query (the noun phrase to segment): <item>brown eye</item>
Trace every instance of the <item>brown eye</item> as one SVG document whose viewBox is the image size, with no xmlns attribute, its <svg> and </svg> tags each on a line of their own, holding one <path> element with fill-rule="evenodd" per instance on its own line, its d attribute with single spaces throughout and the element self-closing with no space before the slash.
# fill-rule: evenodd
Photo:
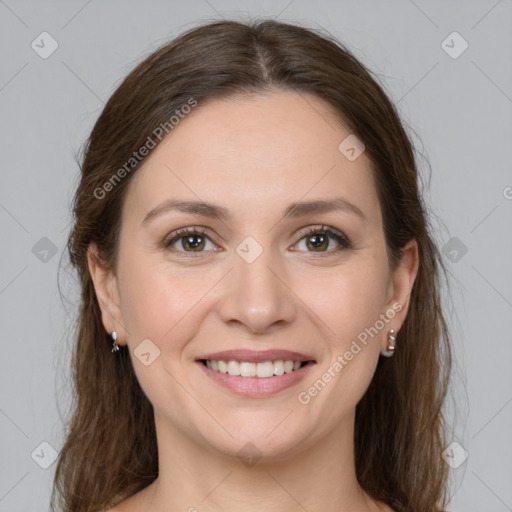
<svg viewBox="0 0 512 512">
<path fill-rule="evenodd" d="M 169 239 L 163 244 L 165 248 L 173 252 L 192 253 L 199 253 L 214 249 L 215 247 L 213 243 L 210 239 L 204 232 L 197 229 L 185 228 L 171 234 Z M 206 247 L 208 242 L 213 246 L 210 250 Z"/>
<path fill-rule="evenodd" d="M 335 231 L 331 229 L 322 227 L 323 228 L 314 228 L 302 233 L 302 237 L 298 245 L 299 246 L 305 240 L 305 248 L 303 249 L 299 248 L 298 250 L 303 250 L 307 252 L 320 253 L 327 253 L 324 255 L 329 255 L 352 247 L 350 240 L 345 235 L 340 232 Z"/>
<path fill-rule="evenodd" d="M 186 250 L 199 251 L 204 250 L 205 242 L 205 237 L 201 235 L 190 235 L 181 238 L 182 244 L 182 248 Z"/>
<path fill-rule="evenodd" d="M 306 237 L 307 241 L 306 244 L 308 248 L 314 251 L 318 249 L 320 251 L 324 251 L 328 249 L 329 243 L 329 237 L 323 234 L 316 234 Z"/>
</svg>

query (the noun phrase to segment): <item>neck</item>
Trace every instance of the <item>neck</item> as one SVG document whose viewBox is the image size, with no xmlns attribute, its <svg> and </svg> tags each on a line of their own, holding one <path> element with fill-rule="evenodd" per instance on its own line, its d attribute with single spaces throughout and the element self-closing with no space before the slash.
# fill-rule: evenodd
<svg viewBox="0 0 512 512">
<path fill-rule="evenodd" d="M 321 510 L 325 512 L 359 511 L 364 512 L 381 510 L 362 490 L 356 480 L 353 444 L 353 416 L 339 423 L 334 430 L 321 436 L 317 442 L 313 440 L 278 456 L 265 454 L 258 460 L 242 459 L 236 456 L 228 456 L 208 445 L 204 446 L 184 433 L 175 430 L 160 417 L 155 415 L 159 457 L 159 476 L 144 492 L 144 509 L 156 512 L 174 510 L 193 512 L 235 511 L 254 512 L 263 510 L 267 512 L 302 511 Z"/>
</svg>

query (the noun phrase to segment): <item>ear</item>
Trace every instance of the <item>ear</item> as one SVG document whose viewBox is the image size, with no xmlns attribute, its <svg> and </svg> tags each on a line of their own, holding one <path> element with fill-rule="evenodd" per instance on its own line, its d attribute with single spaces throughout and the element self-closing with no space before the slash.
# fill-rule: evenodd
<svg viewBox="0 0 512 512">
<path fill-rule="evenodd" d="M 92 279 L 102 315 L 102 322 L 109 335 L 115 330 L 118 336 L 117 341 L 119 345 L 126 345 L 126 331 L 122 318 L 117 280 L 113 272 L 106 269 L 99 255 L 96 245 L 92 242 L 88 248 L 87 255 L 89 271 Z"/>
<path fill-rule="evenodd" d="M 411 239 L 404 247 L 402 251 L 402 256 L 396 268 L 391 275 L 388 287 L 386 311 L 393 309 L 396 313 L 389 325 L 393 329 L 398 333 L 405 320 L 409 306 L 411 293 L 417 274 L 419 266 L 419 253 L 417 243 L 415 239 Z M 387 343 L 387 339 L 382 342 Z"/>
</svg>

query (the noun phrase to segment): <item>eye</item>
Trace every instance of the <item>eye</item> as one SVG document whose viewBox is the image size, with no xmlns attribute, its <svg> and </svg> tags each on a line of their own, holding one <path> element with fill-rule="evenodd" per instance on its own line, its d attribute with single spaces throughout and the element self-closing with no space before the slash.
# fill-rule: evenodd
<svg viewBox="0 0 512 512">
<path fill-rule="evenodd" d="M 329 255 L 340 251 L 352 247 L 350 240 L 342 233 L 336 230 L 323 226 L 320 228 L 311 228 L 300 234 L 301 238 L 297 246 L 304 242 L 305 249 L 301 249 L 309 252 L 328 253 L 324 255 Z M 331 240 L 333 240 L 339 245 L 333 249 L 328 250 L 331 245 Z"/>
<path fill-rule="evenodd" d="M 215 246 L 208 236 L 205 235 L 206 229 L 202 228 L 183 228 L 171 234 L 169 239 L 164 242 L 164 247 L 169 249 L 173 246 L 174 251 L 191 253 L 204 252 L 208 242 L 213 246 L 213 250 L 215 250 Z"/>
<path fill-rule="evenodd" d="M 338 252 L 352 247 L 350 240 L 343 233 L 333 229 L 323 226 L 306 229 L 299 234 L 301 238 L 297 245 L 298 249 L 293 248 L 292 251 L 303 251 L 317 253 L 322 256 L 328 256 Z M 190 255 L 211 251 L 217 251 L 216 246 L 206 234 L 207 228 L 187 227 L 178 230 L 170 234 L 168 239 L 163 242 L 163 246 L 170 251 Z M 337 246 L 330 248 L 333 244 L 333 240 Z M 302 243 L 304 248 L 299 248 Z M 209 249 L 208 244 L 212 244 Z"/>
</svg>

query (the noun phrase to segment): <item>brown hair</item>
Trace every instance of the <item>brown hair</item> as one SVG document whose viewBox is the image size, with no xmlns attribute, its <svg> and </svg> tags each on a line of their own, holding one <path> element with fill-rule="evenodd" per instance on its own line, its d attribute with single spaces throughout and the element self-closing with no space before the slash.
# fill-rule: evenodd
<svg viewBox="0 0 512 512">
<path fill-rule="evenodd" d="M 116 269 L 121 206 L 129 183 L 140 163 L 133 162 L 127 174 L 99 200 L 97 192 L 129 160 L 133 152 L 151 140 L 158 144 L 155 130 L 193 98 L 200 104 L 209 99 L 276 89 L 311 93 L 326 101 L 343 122 L 364 144 L 373 167 L 383 218 L 385 236 L 391 269 L 397 267 L 403 246 L 413 237 L 418 242 L 420 266 L 410 299 L 410 309 L 396 341 L 399 349 L 393 358 L 380 361 L 369 388 L 357 406 L 355 430 L 356 473 L 363 490 L 400 512 L 429 512 L 442 510 L 447 501 L 447 466 L 441 458 L 446 426 L 442 411 L 449 380 L 451 357 L 448 331 L 441 307 L 440 286 L 445 267 L 432 237 L 426 210 L 419 192 L 419 176 L 411 142 L 396 111 L 376 77 L 339 42 L 315 31 L 277 21 L 261 20 L 256 22 L 218 21 L 192 29 L 155 51 L 129 74 L 108 101 L 84 147 L 80 181 L 73 203 L 74 225 L 68 240 L 69 259 L 77 271 L 81 289 L 80 307 L 73 347 L 72 374 L 75 402 L 56 469 L 52 501 L 66 511 L 100 510 L 112 506 L 146 487 L 158 476 L 158 458 L 152 405 L 139 386 L 126 348 L 114 356 L 110 351 L 111 341 L 102 324 L 100 310 L 87 264 L 87 249 L 94 242 L 106 267 Z"/>
</svg>

